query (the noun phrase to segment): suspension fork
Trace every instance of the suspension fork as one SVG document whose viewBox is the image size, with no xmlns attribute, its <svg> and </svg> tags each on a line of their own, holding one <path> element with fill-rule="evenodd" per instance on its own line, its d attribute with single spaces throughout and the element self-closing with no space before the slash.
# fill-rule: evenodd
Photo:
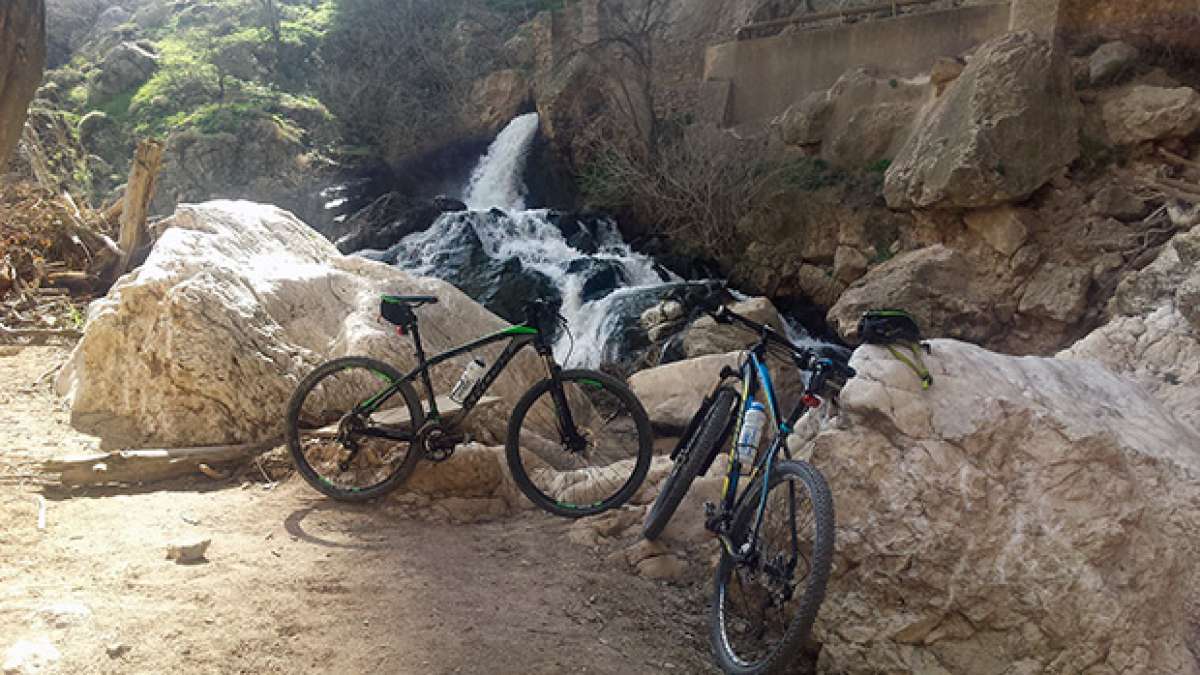
<svg viewBox="0 0 1200 675">
<path fill-rule="evenodd" d="M 554 359 L 549 349 L 540 350 L 551 381 L 550 389 L 552 400 L 555 406 L 562 439 L 573 452 L 580 452 L 584 449 L 585 441 L 578 431 L 562 385 L 561 369 Z"/>
</svg>

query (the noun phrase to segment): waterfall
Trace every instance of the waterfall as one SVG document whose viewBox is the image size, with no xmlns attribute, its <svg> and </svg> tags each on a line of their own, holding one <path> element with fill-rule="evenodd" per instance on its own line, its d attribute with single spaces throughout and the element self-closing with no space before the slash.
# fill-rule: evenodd
<svg viewBox="0 0 1200 675">
<path fill-rule="evenodd" d="M 567 326 L 556 338 L 555 356 L 568 367 L 595 367 L 624 358 L 649 345 L 643 332 L 635 328 L 644 310 L 659 302 L 667 289 L 682 279 L 644 255 L 634 252 L 621 236 L 613 219 L 601 216 L 581 216 L 540 209 L 525 210 L 523 175 L 528 152 L 538 128 L 538 116 L 534 113 L 516 117 L 496 138 L 475 168 L 462 193 L 470 210 L 444 214 L 425 231 L 412 233 L 386 251 L 364 251 L 359 254 L 390 261 L 417 274 L 446 279 L 492 311 L 513 322 L 522 321 L 524 304 L 531 296 L 556 299 Z"/>
<path fill-rule="evenodd" d="M 464 201 L 471 210 L 485 210 L 496 208 L 512 211 L 524 210 L 525 187 L 522 176 L 529 150 L 538 130 L 539 118 L 537 113 L 528 113 L 514 119 L 502 130 L 472 173 L 464 193 Z"/>
</svg>

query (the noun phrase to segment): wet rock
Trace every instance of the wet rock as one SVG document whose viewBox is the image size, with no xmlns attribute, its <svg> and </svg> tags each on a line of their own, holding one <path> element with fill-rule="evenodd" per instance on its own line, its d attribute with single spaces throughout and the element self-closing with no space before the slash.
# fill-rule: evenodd
<svg viewBox="0 0 1200 675">
<path fill-rule="evenodd" d="M 1092 85 L 1098 85 L 1111 84 L 1132 70 L 1139 57 L 1139 51 L 1133 46 L 1121 41 L 1114 41 L 1102 45 L 1094 51 L 1088 61 L 1089 80 Z"/>
<path fill-rule="evenodd" d="M 1180 138 L 1185 137 L 1200 129 L 1200 93 L 1189 87 L 1170 88 L 1146 85 L 1138 85 L 1129 88 L 1120 96 L 1105 103 L 1102 110 L 1105 126 L 1112 141 L 1119 144 L 1130 144 L 1167 138 Z"/>
<path fill-rule="evenodd" d="M 948 88 L 928 115 L 921 121 L 885 174 L 885 197 L 892 208 L 979 208 L 1025 199 L 1078 157 L 1081 108 L 1074 93 L 1069 64 L 1055 53 L 1050 44 L 1027 32 L 1005 34 L 982 45 L 960 76 Z"/>
<path fill-rule="evenodd" d="M 174 561 L 178 564 L 193 564 L 207 561 L 206 553 L 211 543 L 211 539 L 201 539 L 185 540 L 168 545 L 166 553 L 166 559 Z"/>
</svg>

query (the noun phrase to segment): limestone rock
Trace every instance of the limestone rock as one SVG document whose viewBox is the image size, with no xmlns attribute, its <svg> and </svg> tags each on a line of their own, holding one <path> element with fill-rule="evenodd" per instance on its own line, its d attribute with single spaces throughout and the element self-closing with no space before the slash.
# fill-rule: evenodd
<svg viewBox="0 0 1200 675">
<path fill-rule="evenodd" d="M 19 140 L 27 118 L 27 108 L 41 82 L 46 59 L 46 12 L 43 0 L 10 0 L 0 5 L 0 167 L 6 166 L 9 155 Z"/>
<path fill-rule="evenodd" d="M 848 284 L 852 283 L 859 278 L 867 271 L 870 262 L 866 255 L 858 249 L 851 246 L 841 245 L 836 250 L 834 264 L 834 276 L 843 283 Z"/>
<path fill-rule="evenodd" d="M 475 82 L 473 86 L 471 96 L 470 117 L 467 121 L 470 128 L 480 128 L 486 133 L 495 133 L 520 113 L 531 100 L 530 84 L 518 70 L 506 69 L 493 72 Z"/>
<path fill-rule="evenodd" d="M 1091 278 L 1091 270 L 1084 268 L 1075 268 L 1049 263 L 1042 266 L 1030 281 L 1020 301 L 1019 309 L 1021 313 L 1070 324 L 1081 318 L 1086 308 L 1087 295 Z"/>
<path fill-rule="evenodd" d="M 683 334 L 683 349 L 687 358 L 717 354 L 723 354 L 745 348 L 754 342 L 755 335 L 739 325 L 719 325 L 710 316 L 701 316 Z M 758 297 L 729 305 L 730 309 L 751 320 L 769 325 L 781 333 L 784 331 L 782 318 L 770 300 L 764 297 Z"/>
<path fill-rule="evenodd" d="M 1102 110 L 1105 126 L 1112 141 L 1119 144 L 1132 144 L 1159 139 L 1185 137 L 1200 129 L 1200 93 L 1189 87 L 1170 88 L 1147 85 L 1138 85 L 1129 88 L 1120 96 L 1105 103 Z"/>
<path fill-rule="evenodd" d="M 1098 214 L 1114 218 L 1126 222 L 1137 220 L 1146 215 L 1146 203 L 1120 185 L 1110 185 L 1100 190 L 1093 199 L 1092 207 Z"/>
<path fill-rule="evenodd" d="M 1078 156 L 1081 108 L 1074 93 L 1069 65 L 1045 42 L 1027 31 L 1000 36 L 982 45 L 963 72 L 914 131 L 886 174 L 885 197 L 892 208 L 964 207 L 979 208 L 1022 199 L 1033 193 Z"/>
<path fill-rule="evenodd" d="M 99 65 L 98 70 L 88 87 L 88 100 L 91 105 L 99 105 L 146 82 L 158 68 L 158 56 L 134 42 L 123 42 L 109 51 Z"/>
<path fill-rule="evenodd" d="M 798 289 L 816 305 L 824 307 L 833 306 L 846 289 L 847 284 L 839 278 L 832 277 L 827 271 L 816 265 L 805 263 L 800 265 L 795 274 L 796 278 L 795 282 Z"/>
<path fill-rule="evenodd" d="M 1138 48 L 1121 41 L 1114 41 L 1102 45 L 1094 51 L 1088 61 L 1088 71 L 1090 83 L 1094 85 L 1101 85 L 1111 83 L 1130 71 L 1136 63 L 1139 56 Z"/>
<path fill-rule="evenodd" d="M 1177 235 L 1149 266 L 1127 277 L 1121 282 L 1109 308 L 1112 319 L 1060 354 L 1060 358 L 1097 361 L 1113 371 L 1131 376 L 1153 393 L 1182 420 L 1200 433 L 1200 322 L 1198 297 L 1200 286 L 1200 226 L 1186 233 Z"/>
<path fill-rule="evenodd" d="M 344 355 L 375 356 L 406 372 L 415 363 L 410 344 L 378 319 L 381 294 L 427 294 L 439 296 L 440 304 L 419 310 L 426 349 L 432 353 L 504 327 L 505 323 L 445 282 L 418 277 L 364 258 L 342 256 L 319 234 L 279 208 L 244 202 L 218 201 L 179 207 L 173 217 L 157 224 L 158 240 L 143 266 L 120 279 L 105 297 L 91 304 L 84 335 L 57 380 L 71 407 L 74 427 L 102 438 L 106 446 L 163 447 L 235 444 L 280 438 L 283 433 L 283 410 L 297 382 L 321 362 Z M 505 411 L 534 382 L 542 378 L 536 358 L 523 353 L 492 387 Z M 435 389 L 446 392 L 461 372 L 461 362 L 433 370 Z"/>
<path fill-rule="evenodd" d="M 628 381 L 630 387 L 644 405 L 653 424 L 660 429 L 683 430 L 691 419 L 704 398 L 715 384 L 720 371 L 726 366 L 738 367 L 738 352 L 725 354 L 713 354 L 676 362 L 637 372 L 631 376 Z"/>
<path fill-rule="evenodd" d="M 1124 672 L 1135 661 L 1142 672 L 1197 673 L 1194 596 L 1200 513 L 1195 477 L 1200 476 L 1200 436 L 1186 427 L 1145 390 L 1097 365 L 1054 359 L 1004 356 L 951 340 L 934 340 L 927 360 L 936 384 L 924 392 L 909 369 L 880 347 L 860 347 L 851 363 L 860 373 L 841 392 L 841 424 L 827 426 L 813 440 L 814 461 L 828 479 L 837 503 L 837 546 L 833 574 L 815 631 L 825 672 L 903 672 L 1000 674 L 1022 672 Z"/>
<path fill-rule="evenodd" d="M 996 331 L 998 318 L 991 309 L 1003 294 L 1003 290 L 994 286 L 989 276 L 980 273 L 979 267 L 962 253 L 940 245 L 903 253 L 872 269 L 842 295 L 828 313 L 828 320 L 846 340 L 855 341 L 858 322 L 864 310 L 883 307 L 903 308 L 913 314 L 926 334 L 932 336 L 950 336 L 973 341 L 983 341 Z"/>
<path fill-rule="evenodd" d="M 205 561 L 207 551 L 211 543 L 211 539 L 206 538 L 182 541 L 167 546 L 166 558 L 174 561 L 178 564 L 192 564 Z"/>
<path fill-rule="evenodd" d="M 94 31 L 101 32 L 109 30 L 130 21 L 133 17 L 132 13 L 122 7 L 114 5 L 109 7 L 100 13 L 97 18 Z"/>
<path fill-rule="evenodd" d="M 965 64 L 958 59 L 948 58 L 939 58 L 934 64 L 931 70 L 930 76 L 930 80 L 936 89 L 936 94 L 940 96 L 945 89 L 947 85 L 960 77 L 965 69 Z"/>
<path fill-rule="evenodd" d="M 88 153 L 98 156 L 110 164 L 116 164 L 122 162 L 127 162 L 133 153 L 132 144 L 121 134 L 118 124 L 102 111 L 92 111 L 83 116 L 80 120 L 78 127 L 78 132 L 80 144 Z"/>
<path fill-rule="evenodd" d="M 827 124 L 833 107 L 826 92 L 816 92 L 805 97 L 801 102 L 790 107 L 771 123 L 776 128 L 781 140 L 787 145 L 796 146 L 818 145 L 824 137 Z"/>
<path fill-rule="evenodd" d="M 971 211 L 965 214 L 964 221 L 969 229 L 977 233 L 995 250 L 1007 256 L 1011 256 L 1021 248 L 1029 237 L 1031 229 L 1036 229 L 1036 214 L 1026 209 L 1021 209 L 1006 205 L 995 208 Z"/>
</svg>

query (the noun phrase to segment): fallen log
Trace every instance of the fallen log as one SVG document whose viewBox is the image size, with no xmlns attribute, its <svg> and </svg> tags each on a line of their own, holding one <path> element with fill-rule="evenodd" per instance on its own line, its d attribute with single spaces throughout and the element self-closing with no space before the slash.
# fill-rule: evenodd
<svg viewBox="0 0 1200 675">
<path fill-rule="evenodd" d="M 263 442 L 232 445 L 166 449 L 148 449 L 101 452 L 46 461 L 42 465 L 43 472 L 59 475 L 59 481 L 65 487 L 144 483 L 166 480 L 201 472 L 200 465 L 212 466 L 243 461 L 279 445 L 280 439 Z"/>
</svg>

